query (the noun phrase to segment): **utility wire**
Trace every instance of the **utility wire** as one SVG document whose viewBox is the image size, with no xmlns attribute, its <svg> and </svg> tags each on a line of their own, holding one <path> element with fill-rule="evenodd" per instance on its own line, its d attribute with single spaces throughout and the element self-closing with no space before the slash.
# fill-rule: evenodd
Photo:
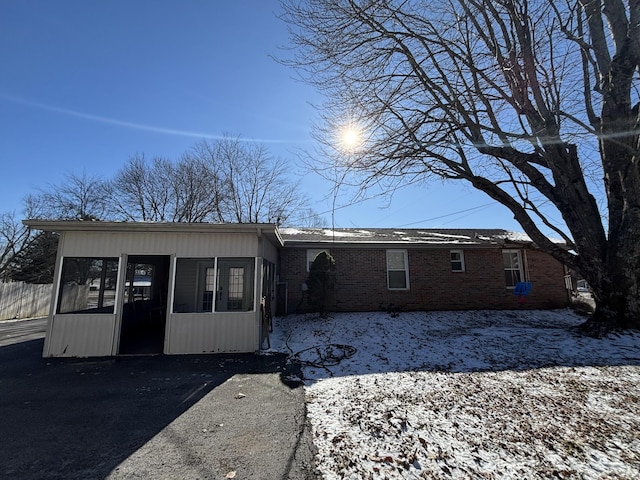
<svg viewBox="0 0 640 480">
<path fill-rule="evenodd" d="M 400 227 L 405 227 L 440 219 L 449 217 L 463 213 L 472 211 L 484 208 L 491 206 L 496 205 L 496 202 L 492 202 L 484 204 L 478 206 L 450 213 L 418 221 L 397 226 Z"/>
</svg>

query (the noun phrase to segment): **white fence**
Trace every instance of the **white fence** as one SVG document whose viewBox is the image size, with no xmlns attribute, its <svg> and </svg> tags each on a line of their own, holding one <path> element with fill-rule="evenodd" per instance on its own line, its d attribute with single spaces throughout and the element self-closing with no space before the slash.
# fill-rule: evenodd
<svg viewBox="0 0 640 480">
<path fill-rule="evenodd" d="M 50 305 L 53 286 L 50 284 L 28 284 L 21 282 L 16 282 L 12 283 L 0 283 L 0 320 L 14 319 L 36 317 L 43 317 L 49 314 Z"/>
</svg>

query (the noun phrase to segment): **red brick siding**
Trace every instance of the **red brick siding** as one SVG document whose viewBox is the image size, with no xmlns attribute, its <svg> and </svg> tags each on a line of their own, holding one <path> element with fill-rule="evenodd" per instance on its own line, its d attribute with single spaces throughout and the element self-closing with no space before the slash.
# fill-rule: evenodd
<svg viewBox="0 0 640 480">
<path fill-rule="evenodd" d="M 515 295 L 505 287 L 502 253 L 499 249 L 464 249 L 465 272 L 451 272 L 449 249 L 407 248 L 409 268 L 409 290 L 391 290 L 387 289 L 386 248 L 334 248 L 329 249 L 336 262 L 336 287 L 333 311 L 373 311 L 398 305 L 403 311 L 422 310 L 501 309 L 522 308 L 559 308 L 567 305 L 568 300 L 564 285 L 564 267 L 551 257 L 541 252 L 526 250 L 526 261 L 533 288 L 525 303 L 517 303 Z M 288 312 L 306 311 L 308 307 L 306 300 L 301 301 L 303 295 L 302 284 L 307 280 L 306 261 L 306 249 L 289 247 L 280 251 L 280 281 L 288 284 Z"/>
</svg>

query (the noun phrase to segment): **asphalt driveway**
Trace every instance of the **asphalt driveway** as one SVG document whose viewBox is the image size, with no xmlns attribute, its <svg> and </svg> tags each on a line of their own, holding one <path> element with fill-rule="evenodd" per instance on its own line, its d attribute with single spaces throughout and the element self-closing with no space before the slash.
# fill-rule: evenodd
<svg viewBox="0 0 640 480">
<path fill-rule="evenodd" d="M 41 359 L 43 338 L 33 339 L 34 331 L 25 324 L 0 322 L 0 452 L 0 478 L 29 479 L 261 479 L 317 479 L 313 463 L 314 451 L 306 420 L 303 388 L 285 382 L 287 370 L 284 356 L 225 355 L 189 356 L 145 356 L 98 359 Z M 9 341 L 5 330 L 18 328 L 29 335 L 13 335 Z"/>
</svg>

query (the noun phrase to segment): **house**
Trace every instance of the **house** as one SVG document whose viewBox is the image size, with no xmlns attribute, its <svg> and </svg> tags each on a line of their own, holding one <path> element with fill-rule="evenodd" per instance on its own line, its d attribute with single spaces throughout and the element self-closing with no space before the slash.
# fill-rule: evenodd
<svg viewBox="0 0 640 480">
<path fill-rule="evenodd" d="M 25 220 L 32 229 L 60 232 L 53 296 L 43 356 L 102 356 L 143 353 L 187 354 L 258 351 L 268 342 L 270 312 L 289 313 L 309 310 L 305 287 L 311 264 L 318 253 L 326 250 L 335 260 L 335 292 L 331 309 L 337 311 L 556 308 L 568 305 L 563 265 L 537 249 L 528 238 L 502 230 L 281 229 L 271 224 L 141 223 L 115 222 Z"/>
<path fill-rule="evenodd" d="M 280 229 L 286 247 L 280 250 L 279 282 L 287 294 L 280 294 L 279 313 L 305 310 L 305 284 L 311 262 L 320 251 L 327 251 L 335 260 L 335 286 L 333 310 L 338 311 L 500 309 L 523 308 L 558 308 L 567 306 L 569 300 L 564 281 L 565 267 L 550 256 L 538 250 L 525 235 L 496 229 L 408 229 Z"/>
</svg>

